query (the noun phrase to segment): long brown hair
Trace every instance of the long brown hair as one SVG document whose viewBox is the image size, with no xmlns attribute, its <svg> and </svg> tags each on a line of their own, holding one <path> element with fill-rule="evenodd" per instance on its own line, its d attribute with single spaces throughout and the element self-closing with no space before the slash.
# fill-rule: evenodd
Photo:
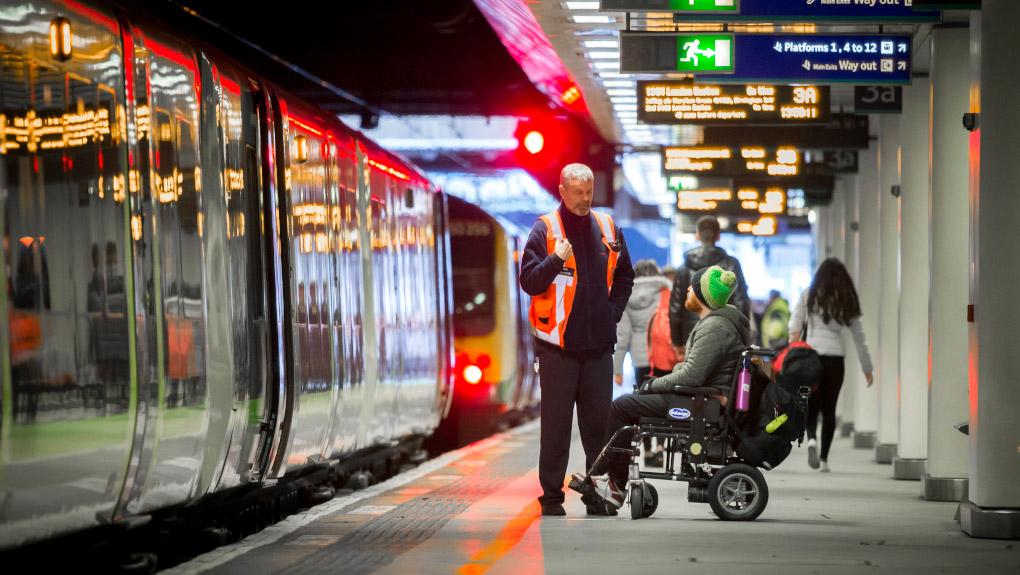
<svg viewBox="0 0 1020 575">
<path fill-rule="evenodd" d="M 851 278 L 845 266 L 837 258 L 826 258 L 819 267 L 814 276 L 808 294 L 807 307 L 809 314 L 821 313 L 823 321 L 827 324 L 833 319 L 842 325 L 847 325 L 852 321 L 862 315 L 858 296 Z"/>
</svg>

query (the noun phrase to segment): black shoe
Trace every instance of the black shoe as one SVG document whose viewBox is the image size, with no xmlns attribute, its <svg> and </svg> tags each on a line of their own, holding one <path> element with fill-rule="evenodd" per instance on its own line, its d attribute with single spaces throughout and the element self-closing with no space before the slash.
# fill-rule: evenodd
<svg viewBox="0 0 1020 575">
<path fill-rule="evenodd" d="M 558 503 L 542 503 L 541 506 L 541 516 L 565 516 L 566 514 L 565 510 L 562 504 Z"/>
</svg>

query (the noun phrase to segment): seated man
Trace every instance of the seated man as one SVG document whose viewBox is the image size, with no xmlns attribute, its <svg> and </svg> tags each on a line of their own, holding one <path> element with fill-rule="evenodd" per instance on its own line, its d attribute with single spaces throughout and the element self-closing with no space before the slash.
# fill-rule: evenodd
<svg viewBox="0 0 1020 575">
<path fill-rule="evenodd" d="M 737 279 L 734 273 L 713 266 L 699 271 L 692 277 L 692 282 L 688 289 L 685 307 L 700 316 L 687 341 L 685 361 L 677 364 L 669 375 L 645 381 L 634 393 L 617 398 L 611 405 L 607 430 L 607 441 L 620 429 L 637 423 L 641 417 L 665 417 L 670 405 L 670 394 L 678 387 L 714 387 L 723 396 L 729 393 L 741 353 L 750 343 L 749 321 L 746 315 L 727 303 L 734 290 Z M 590 474 L 596 493 L 609 505 L 617 508 L 623 505 L 624 495 L 623 489 L 628 479 L 628 459 L 620 454 L 607 454 Z M 630 446 L 632 434 L 622 433 L 613 446 L 626 448 Z M 572 486 L 583 484 L 583 477 L 575 473 Z"/>
</svg>

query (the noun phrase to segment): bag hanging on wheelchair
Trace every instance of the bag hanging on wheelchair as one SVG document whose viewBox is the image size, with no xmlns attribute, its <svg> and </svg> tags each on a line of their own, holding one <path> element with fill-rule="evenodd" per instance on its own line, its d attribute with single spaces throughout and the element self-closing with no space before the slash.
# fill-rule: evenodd
<svg viewBox="0 0 1020 575">
<path fill-rule="evenodd" d="M 753 425 L 740 437 L 737 454 L 750 464 L 772 470 L 789 455 L 794 439 L 800 445 L 806 430 L 808 401 L 811 392 L 816 389 L 822 373 L 822 367 L 817 352 L 805 343 L 797 342 L 782 352 L 774 364 L 776 374 L 775 381 L 769 384 L 762 395 Z"/>
</svg>

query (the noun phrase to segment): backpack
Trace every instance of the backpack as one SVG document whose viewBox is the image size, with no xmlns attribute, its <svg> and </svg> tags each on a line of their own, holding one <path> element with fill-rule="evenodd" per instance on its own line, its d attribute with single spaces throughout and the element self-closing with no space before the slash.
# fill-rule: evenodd
<svg viewBox="0 0 1020 575">
<path fill-rule="evenodd" d="M 774 382 L 767 385 L 763 392 L 751 424 L 741 431 L 737 452 L 738 456 L 755 466 L 771 469 L 781 463 L 790 453 L 793 441 L 802 442 L 806 428 L 809 395 L 817 388 L 823 370 L 817 352 L 805 343 L 797 342 L 782 353 L 775 363 L 777 374 Z"/>
<path fill-rule="evenodd" d="M 660 292 L 659 302 L 649 322 L 647 333 L 647 350 L 650 368 L 650 372 L 655 369 L 667 371 L 671 371 L 679 360 L 673 348 L 670 334 L 669 309 L 670 290 L 664 287 Z"/>
</svg>

